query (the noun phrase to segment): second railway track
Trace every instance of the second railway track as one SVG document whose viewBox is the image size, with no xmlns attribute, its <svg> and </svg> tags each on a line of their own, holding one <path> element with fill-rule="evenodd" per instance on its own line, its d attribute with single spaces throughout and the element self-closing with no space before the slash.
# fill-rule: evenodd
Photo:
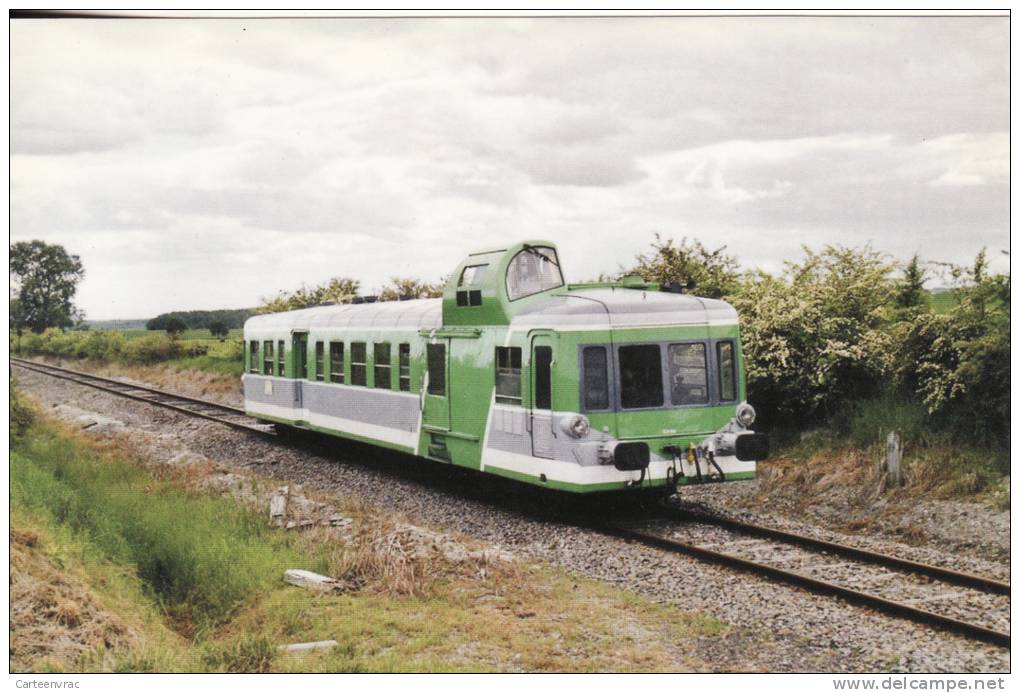
<svg viewBox="0 0 1020 693">
<path fill-rule="evenodd" d="M 1004 647 L 1010 647 L 1009 620 L 1009 584 L 991 578 L 970 574 L 740 521 L 667 507 L 660 514 L 660 523 L 638 527 L 585 521 L 577 522 L 589 528 L 628 541 L 765 576 L 818 593 L 835 596 L 863 606 Z M 12 358 L 11 363 L 28 370 L 59 378 L 128 398 L 261 435 L 275 436 L 273 427 L 253 422 L 241 408 L 29 360 Z M 695 542 L 675 537 L 677 531 L 700 524 L 712 526 L 709 541 Z M 965 593 L 947 590 L 948 584 L 966 588 Z M 838 556 L 845 561 L 833 563 L 831 558 Z"/>
<path fill-rule="evenodd" d="M 639 525 L 597 524 L 593 528 L 621 539 L 763 576 L 818 593 L 837 597 L 856 604 L 907 619 L 937 629 L 956 633 L 1002 647 L 1010 647 L 1009 618 L 1009 584 L 999 581 L 839 544 L 834 544 L 757 525 L 685 513 L 671 513 L 673 517 L 656 523 Z"/>
</svg>

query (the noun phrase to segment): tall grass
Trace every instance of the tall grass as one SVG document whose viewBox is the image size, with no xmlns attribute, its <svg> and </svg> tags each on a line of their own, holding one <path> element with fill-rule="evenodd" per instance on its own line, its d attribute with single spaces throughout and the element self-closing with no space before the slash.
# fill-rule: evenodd
<svg viewBox="0 0 1020 693">
<path fill-rule="evenodd" d="M 130 463 L 107 459 L 62 437 L 47 435 L 45 427 L 32 431 L 17 443 L 10 457 L 12 507 L 50 516 L 52 521 L 84 535 L 111 560 L 132 564 L 152 595 L 183 630 L 197 634 L 220 623 L 249 597 L 277 586 L 285 569 L 295 567 L 323 570 L 324 562 L 291 545 L 291 536 L 268 527 L 265 517 L 237 506 L 233 501 L 186 491 Z"/>
<path fill-rule="evenodd" d="M 881 397 L 855 402 L 844 410 L 844 415 L 838 418 L 837 431 L 845 436 L 852 445 L 862 448 L 884 441 L 890 432 L 896 431 L 909 440 L 927 442 L 931 435 L 931 418 L 922 404 L 915 402 L 905 402 L 893 397 Z"/>
</svg>

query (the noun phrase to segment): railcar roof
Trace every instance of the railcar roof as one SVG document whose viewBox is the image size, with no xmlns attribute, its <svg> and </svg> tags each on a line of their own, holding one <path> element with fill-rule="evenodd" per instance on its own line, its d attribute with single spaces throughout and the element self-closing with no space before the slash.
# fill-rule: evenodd
<svg viewBox="0 0 1020 693">
<path fill-rule="evenodd" d="M 513 323 L 515 327 L 528 325 L 557 326 L 567 329 L 572 325 L 636 326 L 710 324 L 736 324 L 737 314 L 734 308 L 724 301 L 683 294 L 622 288 L 594 288 L 590 289 L 578 289 L 552 296 L 547 300 L 529 306 L 515 317 Z"/>
<path fill-rule="evenodd" d="M 399 327 L 411 330 L 437 328 L 441 326 L 442 317 L 441 298 L 355 304 L 346 304 L 316 307 L 284 312 L 253 316 L 246 321 L 244 330 L 285 330 L 330 327 L 344 328 L 349 327 L 371 328 L 380 327 Z"/>
<path fill-rule="evenodd" d="M 609 327 L 681 325 L 736 324 L 737 314 L 733 307 L 724 301 L 674 293 L 623 288 L 575 289 L 550 296 L 527 307 L 512 320 L 513 327 L 541 326 L 563 328 L 598 325 Z M 410 330 L 441 328 L 442 324 L 442 298 L 325 306 L 254 316 L 245 323 L 245 330 L 288 331 L 315 328 L 404 328 Z"/>
</svg>

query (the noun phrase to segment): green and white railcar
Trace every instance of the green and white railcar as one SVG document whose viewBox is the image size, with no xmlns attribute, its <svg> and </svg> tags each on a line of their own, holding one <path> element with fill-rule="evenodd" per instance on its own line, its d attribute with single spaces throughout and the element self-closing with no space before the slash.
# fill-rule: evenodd
<svg viewBox="0 0 1020 693">
<path fill-rule="evenodd" d="M 442 298 L 332 305 L 252 317 L 245 325 L 245 409 L 257 419 L 352 439 L 533 484 L 579 493 L 656 488 L 671 491 L 678 484 L 751 478 L 768 449 L 766 436 L 750 431 L 755 412 L 746 402 L 737 313 L 727 303 L 672 291 L 636 279 L 610 284 L 566 285 L 553 243 L 533 241 L 469 255 L 451 276 Z"/>
</svg>

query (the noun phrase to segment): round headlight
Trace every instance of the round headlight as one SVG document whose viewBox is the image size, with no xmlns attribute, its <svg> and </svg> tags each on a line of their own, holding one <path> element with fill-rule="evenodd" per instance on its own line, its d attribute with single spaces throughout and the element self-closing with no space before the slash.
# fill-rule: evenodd
<svg viewBox="0 0 1020 693">
<path fill-rule="evenodd" d="M 756 417 L 756 413 L 753 407 L 745 401 L 736 408 L 736 418 L 739 423 L 746 428 L 750 427 L 754 422 Z"/>
<path fill-rule="evenodd" d="M 563 420 L 561 426 L 566 433 L 575 438 L 582 438 L 588 435 L 590 431 L 590 423 L 586 416 L 580 414 L 576 414 L 568 417 Z"/>
</svg>

